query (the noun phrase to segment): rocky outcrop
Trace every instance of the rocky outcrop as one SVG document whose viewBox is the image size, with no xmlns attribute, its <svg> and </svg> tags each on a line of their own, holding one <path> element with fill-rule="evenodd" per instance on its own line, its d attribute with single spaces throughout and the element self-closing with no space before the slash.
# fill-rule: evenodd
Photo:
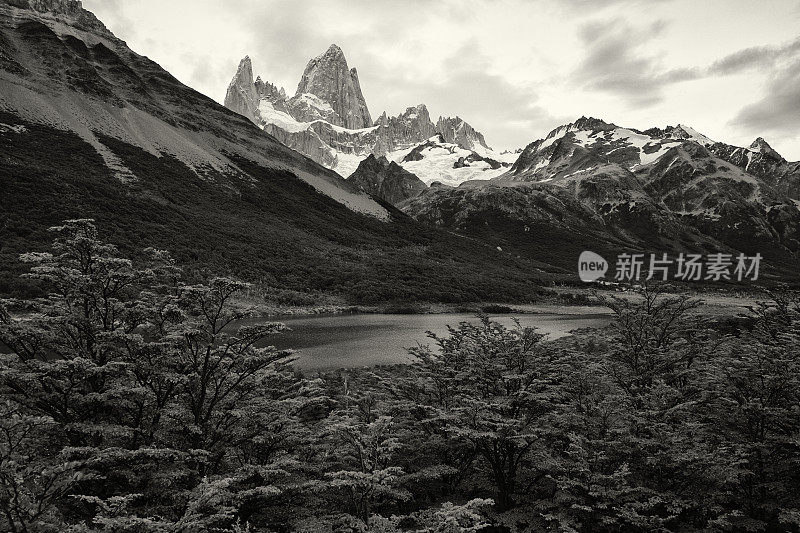
<svg viewBox="0 0 800 533">
<path fill-rule="evenodd" d="M 483 135 L 462 119 L 457 116 L 455 118 L 447 117 L 439 117 L 436 126 L 436 131 L 442 134 L 446 142 L 456 144 L 461 147 L 469 150 L 473 150 L 479 147 L 490 149 L 485 140 Z"/>
<path fill-rule="evenodd" d="M 480 162 L 483 162 L 489 165 L 489 167 L 493 170 L 501 169 L 504 165 L 500 162 L 493 159 L 481 156 L 475 152 L 472 152 L 468 155 L 459 157 L 452 167 L 455 168 L 460 168 L 469 167 L 473 164 Z"/>
<path fill-rule="evenodd" d="M 94 14 L 84 9 L 80 0 L 0 0 L 0 5 L 5 4 L 24 9 L 30 9 L 39 13 L 46 14 L 51 14 L 69 21 L 70 25 L 80 29 L 97 32 L 111 38 L 116 39 L 101 21 L 97 19 Z"/>
<path fill-rule="evenodd" d="M 236 73 L 229 85 L 226 94 L 224 105 L 228 108 L 246 117 L 258 125 L 258 117 L 256 113 L 258 106 L 258 97 L 255 84 L 254 85 L 251 58 L 247 56 L 241 60 Z"/>
<path fill-rule="evenodd" d="M 425 141 L 436 133 L 436 129 L 430 118 L 429 112 L 424 104 L 407 108 L 405 112 L 395 117 L 388 117 L 385 111 L 374 124 L 379 127 L 378 133 L 385 141 L 386 151 L 391 151 L 401 148 L 410 147 Z"/>
<path fill-rule="evenodd" d="M 385 157 L 377 157 L 371 155 L 360 163 L 355 172 L 347 180 L 358 186 L 361 190 L 395 205 L 421 194 L 428 187 L 418 177 L 404 169 L 396 163 L 388 161 Z"/>
<path fill-rule="evenodd" d="M 360 85 L 356 68 L 348 69 L 348 65 L 342 50 L 333 43 L 325 53 L 313 59 L 307 64 L 297 88 L 296 97 L 300 97 L 304 94 L 314 95 L 331 107 L 333 112 L 329 117 L 328 121 L 335 125 L 341 126 L 349 129 L 358 129 L 372 126 L 372 121 Z"/>
<path fill-rule="evenodd" d="M 401 162 L 405 162 L 420 161 L 424 159 L 423 152 L 427 149 L 434 148 L 440 145 L 444 145 L 446 142 L 441 132 L 437 134 L 414 148 L 407 154 L 403 158 Z"/>
<path fill-rule="evenodd" d="M 747 148 L 739 147 L 723 143 L 716 143 L 709 146 L 709 150 L 716 156 L 735 165 L 750 174 L 757 176 L 773 187 L 780 193 L 796 200 L 800 200 L 800 162 L 788 162 L 766 142 L 763 138 L 759 137 Z"/>
<path fill-rule="evenodd" d="M 256 94 L 259 100 L 265 99 L 273 103 L 275 108 L 285 112 L 287 111 L 285 104 L 287 97 L 286 93 L 283 87 L 279 88 L 271 83 L 263 81 L 259 75 L 254 83 Z"/>
</svg>

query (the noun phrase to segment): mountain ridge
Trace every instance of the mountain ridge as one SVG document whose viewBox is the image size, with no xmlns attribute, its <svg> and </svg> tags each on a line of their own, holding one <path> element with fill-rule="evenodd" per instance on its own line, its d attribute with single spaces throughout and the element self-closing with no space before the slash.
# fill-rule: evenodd
<svg viewBox="0 0 800 533">
<path fill-rule="evenodd" d="M 765 255 L 774 269 L 772 275 L 788 276 L 800 266 L 800 197 L 797 193 L 797 165 L 778 157 L 762 139 L 749 149 L 716 142 L 686 125 L 640 130 L 622 127 L 604 120 L 586 116 L 553 129 L 544 138 L 528 143 L 510 169 L 489 180 L 463 182 L 457 189 L 431 188 L 401 205 L 402 209 L 419 220 L 484 239 L 505 249 L 550 256 L 537 240 L 553 240 L 577 254 L 577 242 L 611 251 L 627 248 L 652 251 L 719 250 Z"/>
<path fill-rule="evenodd" d="M 342 49 L 333 43 L 326 51 L 309 61 L 298 85 L 296 96 L 289 98 L 274 90 L 268 93 L 259 90 L 253 91 L 252 67 L 243 75 L 241 68 L 245 62 L 250 65 L 249 56 L 242 60 L 229 86 L 225 101 L 226 107 L 245 116 L 286 145 L 346 177 L 353 173 L 361 161 L 369 155 L 386 156 L 400 164 L 405 153 L 431 138 L 436 132 L 443 133 L 447 142 L 499 159 L 499 154 L 494 154 L 482 134 L 458 116 L 454 118 L 440 116 L 434 125 L 425 104 L 407 107 L 405 111 L 391 118 L 385 110 L 373 123 L 370 118 L 355 68 L 346 71 L 347 63 Z M 358 118 L 350 121 L 342 120 L 341 115 Z"/>
</svg>

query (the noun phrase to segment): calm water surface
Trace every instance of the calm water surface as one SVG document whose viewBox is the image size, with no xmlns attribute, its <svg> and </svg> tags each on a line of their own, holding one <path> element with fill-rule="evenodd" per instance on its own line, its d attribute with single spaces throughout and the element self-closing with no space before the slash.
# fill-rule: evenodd
<svg viewBox="0 0 800 533">
<path fill-rule="evenodd" d="M 406 349 L 420 344 L 433 346 L 432 340 L 425 336 L 427 330 L 444 336 L 448 325 L 456 326 L 461 321 L 478 322 L 477 318 L 470 314 L 449 313 L 417 315 L 371 314 L 336 315 L 331 316 L 277 317 L 268 320 L 284 323 L 293 330 L 268 339 L 263 344 L 296 350 L 296 365 L 306 370 L 318 370 L 347 367 L 357 367 L 411 362 Z M 521 325 L 538 327 L 542 333 L 548 333 L 550 339 L 561 337 L 575 329 L 589 327 L 602 327 L 611 320 L 607 314 L 574 315 L 553 313 L 518 315 Z M 506 326 L 514 325 L 511 316 L 491 317 Z M 262 321 L 254 319 L 248 322 Z"/>
</svg>

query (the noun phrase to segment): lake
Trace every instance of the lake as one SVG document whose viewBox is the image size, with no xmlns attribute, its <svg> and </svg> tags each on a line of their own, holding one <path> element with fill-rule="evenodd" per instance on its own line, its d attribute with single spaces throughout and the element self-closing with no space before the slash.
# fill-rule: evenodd
<svg viewBox="0 0 800 533">
<path fill-rule="evenodd" d="M 261 345 L 273 345 L 280 349 L 290 348 L 296 350 L 296 365 L 305 370 L 323 370 L 347 367 L 358 367 L 411 362 L 406 349 L 420 344 L 433 346 L 433 341 L 426 336 L 426 330 L 442 335 L 446 333 L 448 325 L 456 326 L 461 321 L 478 322 L 474 314 L 446 313 L 413 315 L 391 314 L 352 314 L 346 315 L 273 317 L 268 321 L 284 323 L 293 330 L 268 339 Z M 578 328 L 601 327 L 609 323 L 611 317 L 607 314 L 599 311 L 591 314 L 569 314 L 555 313 L 523 314 L 516 316 L 523 326 L 535 326 L 550 339 L 561 337 Z M 506 326 L 513 326 L 511 314 L 491 318 Z M 242 323 L 257 323 L 265 319 L 250 319 Z"/>
</svg>

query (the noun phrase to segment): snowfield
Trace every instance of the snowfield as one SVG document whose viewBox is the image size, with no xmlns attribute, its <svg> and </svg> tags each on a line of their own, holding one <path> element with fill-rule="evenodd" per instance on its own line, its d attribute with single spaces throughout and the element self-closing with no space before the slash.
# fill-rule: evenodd
<svg viewBox="0 0 800 533">
<path fill-rule="evenodd" d="M 455 144 L 438 142 L 437 137 L 433 137 L 427 141 L 435 144 L 428 146 L 421 151 L 422 159 L 417 161 L 401 161 L 412 151 L 408 149 L 394 151 L 387 154 L 387 158 L 396 162 L 428 185 L 434 182 L 438 182 L 452 186 L 457 186 L 465 181 L 476 180 L 488 180 L 498 176 L 507 171 L 509 167 L 502 167 L 494 169 L 485 161 L 468 162 L 466 167 L 454 168 L 455 163 L 461 158 L 466 158 L 471 155 L 473 151 L 464 149 Z M 483 149 L 481 154 L 478 150 L 474 151 L 483 157 L 494 159 L 501 162 L 501 156 L 490 150 Z M 517 154 L 512 154 L 516 159 Z"/>
</svg>

